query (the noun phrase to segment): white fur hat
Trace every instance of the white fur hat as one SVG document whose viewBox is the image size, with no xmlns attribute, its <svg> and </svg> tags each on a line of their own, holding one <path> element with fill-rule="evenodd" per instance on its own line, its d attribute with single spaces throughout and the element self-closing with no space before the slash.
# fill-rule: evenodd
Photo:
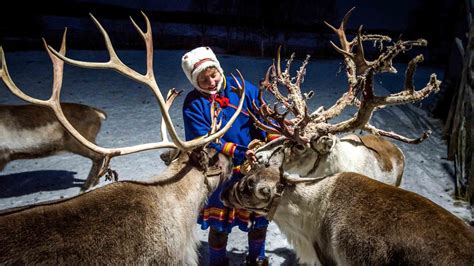
<svg viewBox="0 0 474 266">
<path fill-rule="evenodd" d="M 224 78 L 224 74 L 219 62 L 216 56 L 213 52 L 210 47 L 198 47 L 186 53 L 182 58 L 182 68 L 186 76 L 193 86 L 200 91 L 209 94 L 214 94 L 218 92 L 221 88 Z M 215 67 L 221 74 L 223 76 L 217 87 L 217 90 L 211 92 L 206 90 L 202 90 L 198 85 L 197 78 L 200 72 L 201 72 L 209 67 Z"/>
</svg>

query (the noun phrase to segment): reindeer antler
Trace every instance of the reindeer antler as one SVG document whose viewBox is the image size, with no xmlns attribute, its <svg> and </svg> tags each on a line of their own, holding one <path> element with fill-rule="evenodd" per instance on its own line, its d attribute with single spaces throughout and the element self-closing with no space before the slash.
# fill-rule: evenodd
<svg viewBox="0 0 474 266">
<path fill-rule="evenodd" d="M 272 109 L 265 104 L 261 95 L 262 106 L 258 108 L 254 107 L 258 113 L 268 125 L 261 123 L 253 117 L 259 127 L 272 133 L 279 133 L 300 143 L 304 143 L 324 135 L 341 133 L 360 129 L 376 134 L 385 136 L 409 143 L 419 143 L 428 136 L 429 132 L 424 132 L 420 138 L 412 139 L 405 137 L 393 132 L 389 132 L 376 128 L 368 123 L 374 111 L 387 106 L 419 101 L 425 98 L 431 93 L 439 90 L 440 81 L 436 80 L 436 75 L 432 74 L 429 82 L 423 89 L 416 91 L 413 85 L 413 77 L 416 66 L 424 58 L 420 55 L 411 60 L 408 66 L 405 79 L 405 86 L 401 92 L 378 97 L 374 93 L 373 79 L 376 74 L 385 72 L 396 73 L 392 60 L 399 54 L 409 50 L 414 46 L 426 46 L 427 42 L 422 39 L 411 41 L 399 40 L 384 49 L 383 42 L 392 42 L 388 36 L 374 34 L 368 35 L 362 34 L 362 25 L 358 30 L 356 36 L 352 41 L 348 41 L 345 31 L 348 20 L 354 8 L 347 12 L 338 29 L 325 22 L 339 37 L 340 47 L 331 42 L 332 46 L 343 56 L 349 85 L 349 89 L 329 109 L 315 112 L 309 116 L 306 103 L 306 98 L 302 96 L 300 88 L 303 81 L 306 66 L 309 60 L 309 55 L 302 65 L 295 78 L 290 77 L 289 70 L 294 54 L 288 60 L 286 69 L 282 72 L 280 66 L 280 49 L 277 55 L 277 64 L 270 67 L 262 84 L 260 92 L 269 91 L 281 104 L 287 108 L 287 113 L 279 114 L 274 108 Z M 367 41 L 380 43 L 381 52 L 377 59 L 370 61 L 365 58 L 363 43 Z M 348 105 L 355 105 L 359 109 L 352 118 L 332 125 L 329 120 L 341 114 Z M 289 95 L 283 96 L 278 89 L 278 84 L 286 87 Z M 294 121 L 290 121 L 284 118 L 290 111 L 295 117 Z"/>
<path fill-rule="evenodd" d="M 251 116 L 255 122 L 256 126 L 270 133 L 277 133 L 302 143 L 309 141 L 299 134 L 302 130 L 311 120 L 306 103 L 306 99 L 310 98 L 313 94 L 303 95 L 300 89 L 301 85 L 304 81 L 304 76 L 306 73 L 306 69 L 310 56 L 308 55 L 297 72 L 295 77 L 291 77 L 290 72 L 291 64 L 295 58 L 293 53 L 287 63 L 284 71 L 281 70 L 280 54 L 281 46 L 278 49 L 276 62 L 274 61 L 267 71 L 265 78 L 260 84 L 259 98 L 262 104 L 259 108 L 254 102 L 253 107 L 259 116 L 263 118 L 265 124 L 259 121 L 254 114 L 250 112 Z M 271 108 L 264 102 L 263 95 L 263 91 L 268 91 L 279 101 Z M 288 92 L 286 97 L 282 95 L 279 89 L 279 85 L 284 86 Z M 281 104 L 286 110 L 283 112 L 278 111 L 278 104 Z M 295 118 L 291 120 L 286 118 L 291 113 Z"/>
<path fill-rule="evenodd" d="M 426 40 L 420 39 L 412 41 L 407 41 L 399 40 L 380 54 L 376 60 L 370 61 L 366 60 L 364 56 L 363 41 L 390 41 L 389 37 L 381 35 L 370 35 L 364 36 L 361 32 L 362 27 L 359 28 L 356 38 L 349 43 L 345 38 L 344 27 L 353 8 L 346 15 L 338 30 L 326 23 L 339 35 L 341 42 L 341 46 L 346 49 L 335 48 L 344 55 L 346 64 L 348 67 L 348 79 L 350 86 L 350 90 L 332 107 L 320 114 L 319 118 L 313 122 L 321 122 L 326 121 L 340 114 L 345 107 L 351 104 L 355 105 L 359 108 L 357 113 L 350 119 L 337 124 L 328 126 L 326 130 L 333 134 L 351 131 L 355 129 L 360 129 L 368 131 L 375 134 L 379 134 L 409 143 L 418 143 L 426 138 L 430 134 L 426 131 L 420 138 L 414 139 L 410 139 L 392 132 L 387 132 L 376 128 L 368 123 L 374 111 L 389 105 L 393 105 L 419 101 L 425 98 L 432 92 L 437 92 L 439 89 L 440 81 L 436 80 L 436 75 L 432 75 L 429 82 L 425 88 L 415 92 L 413 84 L 413 76 L 417 64 L 423 61 L 422 55 L 419 55 L 409 62 L 405 78 L 405 88 L 399 93 L 391 94 L 387 96 L 375 96 L 373 88 L 373 79 L 376 74 L 386 72 L 397 73 L 392 61 L 398 54 L 408 51 L 414 46 L 427 46 Z M 357 47 L 357 53 L 350 52 L 353 47 Z M 356 97 L 361 93 L 360 100 Z"/>
<path fill-rule="evenodd" d="M 38 105 L 45 106 L 53 110 L 59 121 L 74 138 L 89 149 L 103 156 L 107 159 L 106 164 L 114 156 L 124 155 L 152 149 L 167 148 L 177 148 L 183 150 L 189 150 L 206 144 L 213 140 L 222 136 L 230 128 L 240 112 L 243 105 L 245 90 L 244 84 L 236 90 L 240 97 L 240 101 L 236 112 L 224 127 L 203 138 L 187 141 L 182 141 L 178 135 L 171 120 L 168 110 L 172 102 L 177 95 L 176 91 L 171 91 L 166 100 L 163 97 L 156 81 L 153 69 L 153 53 L 152 32 L 150 22 L 146 15 L 142 13 L 146 23 L 146 31 L 144 31 L 130 18 L 132 23 L 143 39 L 146 46 L 146 65 L 147 69 L 146 74 L 142 74 L 126 65 L 121 61 L 116 52 L 106 31 L 94 16 L 90 15 L 92 19 L 103 36 L 109 56 L 109 61 L 105 62 L 88 62 L 71 59 L 65 56 L 65 37 L 66 33 L 64 33 L 61 48 L 59 52 L 50 46 L 43 40 L 46 49 L 53 63 L 54 73 L 52 94 L 49 100 L 40 100 L 29 96 L 22 92 L 15 84 L 9 75 L 4 54 L 0 46 L 0 77 L 14 94 L 25 101 Z M 162 115 L 162 127 L 161 131 L 162 135 L 162 141 L 118 148 L 107 148 L 101 147 L 83 137 L 71 124 L 65 116 L 61 108 L 60 101 L 60 94 L 63 76 L 63 68 L 64 62 L 80 67 L 96 69 L 111 69 L 145 85 L 151 89 L 158 102 Z M 167 131 L 170 135 L 171 141 L 167 138 Z M 238 72 L 242 81 L 242 75 Z"/>
</svg>

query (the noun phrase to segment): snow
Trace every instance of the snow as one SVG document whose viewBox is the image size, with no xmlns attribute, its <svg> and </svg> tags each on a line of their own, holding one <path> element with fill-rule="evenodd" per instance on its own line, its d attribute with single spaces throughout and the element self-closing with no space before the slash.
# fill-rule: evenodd
<svg viewBox="0 0 474 266">
<path fill-rule="evenodd" d="M 61 101 L 84 103 L 105 110 L 108 116 L 97 139 L 99 145 L 107 147 L 120 147 L 160 140 L 159 126 L 161 117 L 154 97 L 147 88 L 112 71 L 81 69 L 66 65 Z M 467 203 L 454 199 L 453 163 L 446 160 L 447 148 L 442 136 L 442 124 L 414 104 L 381 109 L 373 115 L 372 122 L 375 126 L 415 138 L 428 129 L 433 131 L 431 137 L 419 145 L 410 145 L 394 141 L 405 152 L 406 168 L 401 187 L 428 198 L 467 222 L 473 218 Z M 40 159 L 12 161 L 0 174 L 0 210 L 54 199 L 72 197 L 78 194 L 81 185 L 89 171 L 91 162 L 86 158 L 71 154 L 63 154 Z M 46 99 L 50 94 L 52 74 L 50 61 L 45 51 L 10 52 L 5 49 L 10 73 L 17 85 L 30 95 Z M 347 89 L 345 75 L 338 74 L 341 60 L 313 60 L 309 64 L 302 91 L 314 90 L 315 95 L 308 103 L 311 112 L 321 105 L 328 107 Z M 159 158 L 160 151 L 148 151 L 112 159 L 111 167 L 119 173 L 120 180 L 144 180 L 161 172 L 165 167 Z M 156 78 L 163 94 L 173 87 L 187 92 L 191 89 L 180 65 L 180 60 L 185 51 L 177 50 L 156 50 L 154 57 Z M 225 71 L 239 69 L 247 80 L 256 83 L 261 79 L 272 60 L 268 58 L 258 58 L 217 54 Z M 267 238 L 267 251 L 271 265 L 296 265 L 296 255 L 275 224 L 271 222 Z M 234 264 L 240 263 L 245 259 L 247 240 L 245 234 L 235 229 L 229 239 L 228 254 Z M 397 75 L 383 76 L 376 79 L 376 93 L 380 95 L 399 90 L 403 83 L 404 66 L 397 65 L 400 69 Z M 144 73 L 145 69 L 145 53 L 141 51 L 117 51 L 124 63 Z M 107 60 L 105 51 L 82 51 L 74 50 L 67 53 L 72 58 L 92 61 Z M 184 137 L 181 109 L 184 95 L 177 99 L 170 112 L 179 134 Z M 420 65 L 415 76 L 415 84 L 419 90 L 428 82 L 429 76 L 434 70 L 442 80 L 441 70 L 437 69 L 428 69 Z M 0 87 L 0 104 L 19 104 L 23 102 L 10 93 L 2 83 Z M 196 224 L 196 230 L 202 243 L 200 264 L 207 265 L 207 231 L 201 231 Z M 355 111 L 351 109 L 343 113 L 337 120 L 346 119 Z M 299 61 L 293 63 L 293 69 L 299 69 Z M 101 186 L 111 181 L 101 180 Z"/>
</svg>

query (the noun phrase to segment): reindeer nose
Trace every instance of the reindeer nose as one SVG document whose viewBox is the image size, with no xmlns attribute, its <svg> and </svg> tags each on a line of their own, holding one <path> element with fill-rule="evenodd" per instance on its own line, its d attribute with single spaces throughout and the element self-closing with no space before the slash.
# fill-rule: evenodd
<svg viewBox="0 0 474 266">
<path fill-rule="evenodd" d="M 265 199 L 269 199 L 271 196 L 271 191 L 269 187 L 267 186 L 263 186 L 258 189 L 259 194 L 263 196 L 264 196 Z"/>
</svg>

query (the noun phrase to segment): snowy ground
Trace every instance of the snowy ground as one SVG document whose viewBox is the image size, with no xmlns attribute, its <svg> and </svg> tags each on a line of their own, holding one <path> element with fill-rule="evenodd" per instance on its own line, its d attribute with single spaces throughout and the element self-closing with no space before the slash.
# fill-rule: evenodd
<svg viewBox="0 0 474 266">
<path fill-rule="evenodd" d="M 66 66 L 62 97 L 63 101 L 85 103 L 105 110 L 108 116 L 98 137 L 97 144 L 108 147 L 118 147 L 160 140 L 159 126 L 161 117 L 155 101 L 150 92 L 140 84 L 135 83 L 112 71 L 87 70 Z M 452 162 L 446 160 L 446 146 L 441 137 L 441 123 L 427 115 L 425 111 L 413 105 L 382 109 L 373 116 L 372 123 L 381 128 L 398 132 L 411 137 L 419 136 L 423 131 L 430 129 L 434 132 L 428 140 L 418 145 L 408 145 L 397 142 L 404 152 L 407 163 L 402 188 L 416 192 L 430 199 L 468 222 L 473 218 L 467 203 L 453 200 L 453 171 Z M 90 168 L 90 161 L 77 155 L 64 154 L 41 159 L 10 162 L 0 176 L 0 209 L 25 205 L 52 199 L 72 197 L 76 195 Z M 49 97 L 52 73 L 49 59 L 45 52 L 10 52 L 4 47 L 11 75 L 19 87 L 33 96 L 45 99 Z M 329 106 L 348 88 L 343 74 L 337 75 L 341 60 L 311 60 L 302 90 L 314 90 L 315 95 L 308 104 L 313 111 L 320 105 Z M 161 172 L 165 167 L 159 158 L 160 151 L 150 151 L 116 158 L 110 164 L 119 174 L 121 179 L 145 180 Z M 160 51 L 155 51 L 155 72 L 160 87 L 164 94 L 171 86 L 187 92 L 191 89 L 180 67 L 180 59 L 184 51 Z M 247 80 L 256 83 L 262 78 L 272 59 L 266 58 L 239 57 L 219 54 L 223 68 L 228 71 L 238 68 Z M 267 249 L 271 265 L 296 265 L 296 257 L 285 237 L 281 235 L 276 225 L 272 223 L 269 228 Z M 236 229 L 231 235 L 228 250 L 232 263 L 240 264 L 246 256 L 246 235 Z M 376 78 L 376 93 L 383 94 L 398 90 L 403 85 L 403 74 L 380 77 Z M 145 53 L 141 51 L 118 51 L 125 63 L 144 72 Z M 95 61 L 107 59 L 104 51 L 68 51 L 68 55 L 74 58 Z M 178 98 L 170 112 L 180 135 L 184 137 L 181 111 L 183 96 Z M 430 73 L 440 71 L 419 67 L 416 74 L 415 84 L 419 89 L 427 83 Z M 207 265 L 207 232 L 200 230 L 196 227 L 201 243 L 201 265 Z M 2 83 L 0 87 L 0 104 L 18 104 L 23 103 L 10 94 Z M 349 109 L 340 119 L 348 118 L 352 113 Z M 404 73 L 404 66 L 399 66 L 399 73 Z M 296 61 L 292 67 L 296 69 L 300 66 Z"/>
</svg>

